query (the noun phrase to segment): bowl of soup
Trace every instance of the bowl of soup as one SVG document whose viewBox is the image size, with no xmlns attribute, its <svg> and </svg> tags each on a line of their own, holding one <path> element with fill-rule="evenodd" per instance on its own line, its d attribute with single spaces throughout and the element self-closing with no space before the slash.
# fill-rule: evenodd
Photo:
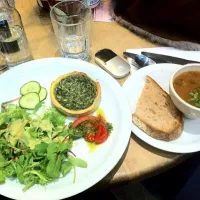
<svg viewBox="0 0 200 200">
<path fill-rule="evenodd" d="M 184 65 L 184 66 L 175 71 L 171 77 L 169 85 L 169 93 L 173 102 L 178 109 L 188 118 L 194 119 L 199 118 L 200 118 L 200 64 L 187 64 L 189 65 Z"/>
</svg>

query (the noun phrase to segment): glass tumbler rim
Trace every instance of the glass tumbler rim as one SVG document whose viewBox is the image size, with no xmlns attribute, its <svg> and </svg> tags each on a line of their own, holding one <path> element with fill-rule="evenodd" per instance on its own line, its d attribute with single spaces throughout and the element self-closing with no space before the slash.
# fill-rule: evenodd
<svg viewBox="0 0 200 200">
<path fill-rule="evenodd" d="M 53 6 L 50 10 L 50 14 L 51 20 L 58 24 L 62 26 L 66 26 L 66 27 L 79 25 L 83 24 L 88 21 L 91 17 L 92 16 L 92 12 L 91 8 L 84 3 L 79 0 L 65 0 L 60 2 L 59 2 Z M 68 1 L 76 2 L 80 2 L 81 4 L 85 6 L 85 8 L 88 8 L 89 12 L 89 14 L 87 18 L 86 18 L 81 22 L 71 24 L 67 24 L 57 21 L 53 16 L 53 10 L 59 5 L 64 3 L 65 2 L 70 2 Z"/>
</svg>

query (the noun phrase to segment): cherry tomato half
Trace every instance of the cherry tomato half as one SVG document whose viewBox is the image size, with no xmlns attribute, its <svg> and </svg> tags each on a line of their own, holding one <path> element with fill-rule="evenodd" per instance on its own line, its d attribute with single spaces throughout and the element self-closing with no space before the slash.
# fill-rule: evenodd
<svg viewBox="0 0 200 200">
<path fill-rule="evenodd" d="M 107 140 L 108 136 L 109 136 L 108 132 L 106 128 L 106 121 L 103 116 L 99 115 L 97 117 L 93 116 L 84 116 L 77 119 L 72 123 L 71 128 L 75 128 L 81 124 L 81 123 L 86 122 L 84 125 L 86 127 L 91 128 L 89 127 L 94 128 L 95 131 L 94 132 L 90 130 L 88 131 L 84 137 L 85 140 L 89 142 L 93 142 L 97 144 L 100 144 Z"/>
<path fill-rule="evenodd" d="M 95 133 L 88 133 L 88 134 L 84 136 L 84 139 L 89 142 L 94 142 L 95 138 Z"/>
<path fill-rule="evenodd" d="M 90 121 L 98 120 L 97 119 L 95 116 L 84 116 L 82 117 L 81 117 L 77 119 L 72 123 L 71 128 L 74 128 L 81 124 L 83 122 L 87 120 Z"/>
<path fill-rule="evenodd" d="M 99 124 L 98 131 L 96 135 L 95 134 L 94 142 L 98 144 L 100 144 L 107 140 L 108 136 L 108 134 L 107 130 L 105 126 L 101 124 Z"/>
<path fill-rule="evenodd" d="M 105 119 L 102 115 L 98 115 L 97 118 L 98 122 L 101 123 L 106 124 L 106 120 Z"/>
</svg>

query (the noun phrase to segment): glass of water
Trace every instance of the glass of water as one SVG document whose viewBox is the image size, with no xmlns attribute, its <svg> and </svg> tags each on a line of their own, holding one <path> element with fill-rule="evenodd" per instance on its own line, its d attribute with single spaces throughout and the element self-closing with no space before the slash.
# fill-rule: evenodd
<svg viewBox="0 0 200 200">
<path fill-rule="evenodd" d="M 63 1 L 58 3 L 51 8 L 50 14 L 55 34 L 57 38 L 59 44 L 60 50 L 62 56 L 68 58 L 80 59 L 88 61 L 90 60 L 91 42 L 91 20 L 92 12 L 90 8 L 86 4 L 81 1 L 75 0 L 69 0 Z"/>
<path fill-rule="evenodd" d="M 0 71 L 4 71 L 2 70 L 7 69 L 8 66 L 5 58 L 3 54 L 2 53 L 1 51 L 0 53 Z"/>
<path fill-rule="evenodd" d="M 31 51 L 28 42 L 23 26 L 19 12 L 13 7 L 10 7 L 6 0 L 6 4 L 1 5 L 0 8 L 0 50 L 3 54 L 9 67 L 12 67 L 22 63 L 25 62 L 29 61 L 33 59 Z"/>
</svg>

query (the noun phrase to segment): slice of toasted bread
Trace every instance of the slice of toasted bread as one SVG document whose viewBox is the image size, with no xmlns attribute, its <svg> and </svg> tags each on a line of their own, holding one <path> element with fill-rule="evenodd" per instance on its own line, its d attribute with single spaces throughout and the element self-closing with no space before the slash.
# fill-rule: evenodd
<svg viewBox="0 0 200 200">
<path fill-rule="evenodd" d="M 150 77 L 146 75 L 146 83 L 142 91 L 142 93 L 137 103 L 136 111 L 133 115 L 133 123 L 146 133 L 152 137 L 158 139 L 168 141 L 173 140 L 179 137 L 183 130 L 183 117 L 181 112 L 176 108 L 171 99 L 169 95 Z"/>
</svg>

